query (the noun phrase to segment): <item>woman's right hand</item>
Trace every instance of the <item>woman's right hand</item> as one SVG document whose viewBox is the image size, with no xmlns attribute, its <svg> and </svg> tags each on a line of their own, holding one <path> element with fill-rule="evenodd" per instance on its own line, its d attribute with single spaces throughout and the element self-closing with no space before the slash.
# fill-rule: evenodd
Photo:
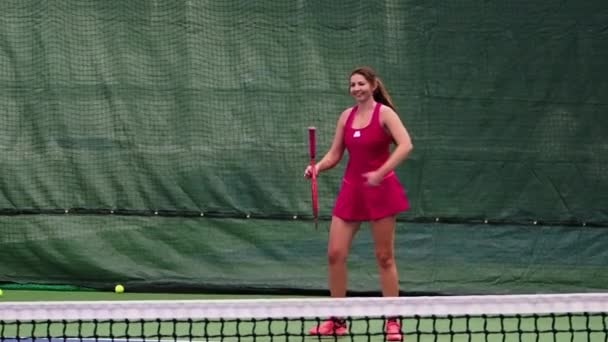
<svg viewBox="0 0 608 342">
<path fill-rule="evenodd" d="M 304 173 L 305 178 L 311 178 L 313 173 L 313 169 L 312 165 L 308 165 Z M 314 168 L 315 175 L 316 177 L 319 173 L 319 170 L 318 165 L 317 163 Z"/>
</svg>

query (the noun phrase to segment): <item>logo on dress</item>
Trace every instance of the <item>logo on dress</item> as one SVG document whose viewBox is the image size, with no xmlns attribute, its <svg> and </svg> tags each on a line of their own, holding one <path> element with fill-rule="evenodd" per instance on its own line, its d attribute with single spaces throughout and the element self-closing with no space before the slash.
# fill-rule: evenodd
<svg viewBox="0 0 608 342">
<path fill-rule="evenodd" d="M 361 136 L 360 130 L 359 132 L 358 130 L 354 132 L 353 137 L 357 138 Z"/>
</svg>

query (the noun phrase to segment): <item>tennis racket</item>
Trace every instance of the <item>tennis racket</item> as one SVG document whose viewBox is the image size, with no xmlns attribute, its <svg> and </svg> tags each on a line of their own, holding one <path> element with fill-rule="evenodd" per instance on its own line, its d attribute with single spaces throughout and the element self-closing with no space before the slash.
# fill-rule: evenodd
<svg viewBox="0 0 608 342">
<path fill-rule="evenodd" d="M 309 135 L 309 148 L 310 164 L 312 168 L 311 177 L 311 184 L 312 206 L 312 210 L 315 228 L 315 230 L 318 230 L 318 215 L 319 211 L 318 202 L 318 191 L 316 174 L 315 170 L 316 160 L 316 127 L 308 127 Z"/>
</svg>

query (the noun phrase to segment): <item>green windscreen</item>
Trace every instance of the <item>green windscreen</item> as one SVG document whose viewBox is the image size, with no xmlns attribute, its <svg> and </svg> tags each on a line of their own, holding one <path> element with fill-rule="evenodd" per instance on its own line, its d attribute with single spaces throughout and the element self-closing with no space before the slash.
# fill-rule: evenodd
<svg viewBox="0 0 608 342">
<path fill-rule="evenodd" d="M 326 242 L 330 216 L 346 160 L 319 178 L 322 229 L 315 231 L 311 223 L 310 183 L 302 177 L 308 161 L 307 127 L 316 125 L 320 157 L 330 146 L 339 114 L 354 103 L 348 93 L 349 71 L 360 65 L 371 65 L 383 80 L 414 142 L 414 152 L 397 170 L 413 208 L 399 217 L 396 244 L 397 260 L 403 291 L 457 293 L 587 290 L 606 288 L 608 277 L 608 149 L 608 8 L 602 0 L 553 2 L 515 1 L 256 1 L 214 0 L 208 1 L 12 0 L 0 2 L 0 282 L 108 287 L 118 281 L 140 289 L 245 290 L 326 290 Z M 365 225 L 350 254 L 350 288 L 355 291 L 379 290 L 372 237 Z"/>
</svg>

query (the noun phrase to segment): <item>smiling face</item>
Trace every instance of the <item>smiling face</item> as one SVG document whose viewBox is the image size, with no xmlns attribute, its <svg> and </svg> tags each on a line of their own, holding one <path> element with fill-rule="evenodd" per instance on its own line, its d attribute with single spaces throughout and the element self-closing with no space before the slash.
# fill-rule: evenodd
<svg viewBox="0 0 608 342">
<path fill-rule="evenodd" d="M 362 75 L 358 73 L 354 73 L 350 79 L 350 93 L 357 102 L 364 102 L 368 100 L 373 95 L 374 87 L 372 83 L 368 79 Z"/>
</svg>

